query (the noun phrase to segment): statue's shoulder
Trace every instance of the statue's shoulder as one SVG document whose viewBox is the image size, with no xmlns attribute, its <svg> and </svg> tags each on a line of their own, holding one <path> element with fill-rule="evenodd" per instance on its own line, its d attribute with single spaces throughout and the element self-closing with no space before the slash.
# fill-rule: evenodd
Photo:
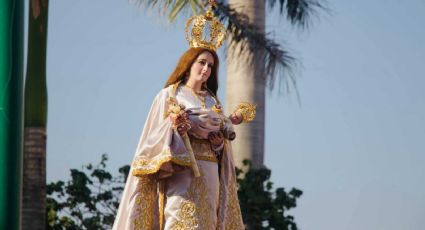
<svg viewBox="0 0 425 230">
<path fill-rule="evenodd" d="M 166 93 L 168 94 L 167 97 L 175 97 L 177 93 L 177 90 L 181 82 L 179 81 L 175 83 L 164 88 L 165 92 Z"/>
<path fill-rule="evenodd" d="M 166 99 L 172 94 L 172 90 L 173 90 L 172 86 L 167 86 L 169 87 L 162 88 L 157 94 L 155 98 L 156 99 L 162 99 L 160 100 Z"/>
</svg>

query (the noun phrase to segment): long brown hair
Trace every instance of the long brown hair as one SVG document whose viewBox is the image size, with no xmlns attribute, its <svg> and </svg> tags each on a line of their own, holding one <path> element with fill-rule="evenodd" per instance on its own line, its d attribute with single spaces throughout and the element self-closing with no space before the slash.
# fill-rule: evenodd
<svg viewBox="0 0 425 230">
<path fill-rule="evenodd" d="M 216 96 L 218 88 L 218 72 L 219 60 L 217 55 L 215 51 L 204 48 L 197 47 L 199 48 L 190 48 L 181 56 L 175 69 L 169 77 L 165 84 L 164 88 L 183 80 L 190 71 L 192 65 L 200 54 L 206 51 L 212 54 L 214 60 L 214 64 L 211 70 L 211 73 L 206 83 L 206 87 Z"/>
</svg>

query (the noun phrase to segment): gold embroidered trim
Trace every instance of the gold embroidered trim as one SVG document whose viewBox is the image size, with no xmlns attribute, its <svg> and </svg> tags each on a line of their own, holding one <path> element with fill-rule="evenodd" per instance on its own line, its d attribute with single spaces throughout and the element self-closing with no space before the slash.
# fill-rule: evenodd
<svg viewBox="0 0 425 230">
<path fill-rule="evenodd" d="M 218 161 L 216 157 L 214 156 L 209 156 L 197 155 L 195 156 L 196 160 L 200 160 L 213 162 L 218 163 Z"/>
<path fill-rule="evenodd" d="M 193 150 L 195 153 L 195 158 L 198 160 L 210 161 L 213 162 L 218 163 L 218 161 L 213 150 L 211 149 L 211 145 L 209 141 L 205 139 L 199 139 L 192 137 L 190 137 L 190 138 L 192 145 Z"/>
<path fill-rule="evenodd" d="M 137 193 L 136 198 L 136 202 L 135 200 L 136 205 L 135 209 L 136 213 L 135 217 L 133 221 L 134 229 L 139 230 L 152 229 L 154 224 L 154 216 L 153 212 L 154 208 L 154 205 L 156 201 L 155 195 L 157 190 L 157 186 L 156 182 L 152 176 L 144 176 L 140 177 L 138 182 L 139 184 L 137 187 L 141 189 Z"/>
<path fill-rule="evenodd" d="M 165 182 L 162 180 L 160 180 L 158 184 L 159 184 L 159 218 L 159 222 L 160 230 L 162 230 L 164 225 L 164 211 L 165 193 Z"/>
<path fill-rule="evenodd" d="M 188 191 L 188 195 L 190 199 L 194 200 L 197 205 L 197 209 L 196 216 L 199 221 L 199 229 L 206 230 L 211 230 L 216 229 L 212 222 L 211 217 L 213 215 L 217 215 L 217 211 L 213 209 L 208 201 L 209 198 L 208 189 L 205 184 L 204 177 L 201 173 L 201 177 L 192 178 L 192 182 Z"/>
<path fill-rule="evenodd" d="M 237 189 L 235 179 L 233 176 L 229 179 L 228 201 L 228 208 L 227 212 L 225 216 L 225 222 L 226 224 L 225 229 L 235 229 L 233 230 L 241 229 L 245 229 L 243 223 L 241 216 L 241 212 L 237 194 Z"/>
<path fill-rule="evenodd" d="M 148 159 L 144 156 L 142 156 L 136 157 L 132 163 L 133 170 L 132 171 L 132 175 L 135 176 L 140 176 L 148 174 L 152 174 L 158 171 L 163 163 L 170 161 L 171 161 L 177 164 L 185 166 L 189 166 L 191 165 L 190 161 L 190 157 L 186 154 L 182 155 L 171 155 L 171 153 L 169 149 L 167 149 L 162 151 L 158 156 L 152 159 Z"/>
<path fill-rule="evenodd" d="M 211 146 L 209 142 L 210 141 L 200 141 L 197 139 L 191 139 L 192 147 L 195 154 L 202 155 L 213 155 L 213 150 L 212 152 Z"/>
<path fill-rule="evenodd" d="M 224 209 L 224 218 L 222 215 L 218 215 L 218 222 L 217 229 L 219 229 L 219 225 L 224 222 L 224 229 L 239 230 L 245 229 L 242 218 L 237 192 L 236 180 L 236 176 L 235 171 L 229 172 L 229 178 L 227 178 L 228 182 L 227 187 L 229 189 L 225 189 L 226 185 L 223 180 L 224 176 L 224 167 L 221 168 L 219 199 L 221 203 L 219 209 Z M 225 154 L 230 154 L 227 152 L 229 141 L 225 141 L 223 152 Z M 225 159 L 222 157 L 222 161 Z M 227 190 L 227 194 L 225 191 Z"/>
<path fill-rule="evenodd" d="M 199 144 L 210 145 L 210 144 L 209 140 L 205 139 L 199 139 L 195 137 L 189 135 L 191 143 L 195 144 Z"/>
<path fill-rule="evenodd" d="M 171 97 L 173 97 L 177 94 L 176 93 L 178 87 L 182 81 L 180 81 L 182 80 L 178 81 L 172 85 Z"/>
<path fill-rule="evenodd" d="M 170 149 L 167 149 L 162 151 L 158 156 L 152 159 L 148 159 L 143 156 L 136 157 L 132 163 L 133 170 L 132 171 L 132 176 L 139 176 L 156 173 L 160 168 L 163 163 L 170 161 L 179 165 L 186 166 L 191 166 L 190 158 L 187 154 L 175 155 L 171 155 Z M 197 155 L 194 157 L 198 160 L 201 160 L 214 162 L 218 162 L 215 156 L 211 150 L 207 153 L 208 155 Z M 193 146 L 197 146 L 196 144 Z"/>
</svg>

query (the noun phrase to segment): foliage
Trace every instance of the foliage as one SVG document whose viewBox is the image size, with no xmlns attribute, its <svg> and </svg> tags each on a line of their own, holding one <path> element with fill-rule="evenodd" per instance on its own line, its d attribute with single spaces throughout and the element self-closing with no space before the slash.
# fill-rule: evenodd
<svg viewBox="0 0 425 230">
<path fill-rule="evenodd" d="M 118 176 L 114 177 L 106 170 L 107 155 L 103 154 L 100 163 L 95 166 L 91 164 L 82 167 L 83 170 L 71 169 L 71 179 L 65 183 L 62 181 L 53 182 L 47 185 L 47 203 L 46 212 L 47 224 L 46 229 L 62 230 L 65 229 L 111 229 L 123 190 L 130 168 L 129 164 L 120 168 Z M 243 175 L 241 170 L 236 169 L 238 177 L 237 181 L 239 185 L 238 195 L 240 200 L 241 209 L 245 223 L 249 229 L 271 229 L 296 230 L 297 227 L 292 216 L 286 215 L 286 211 L 292 208 L 296 207 L 296 199 L 301 196 L 302 191 L 294 188 L 287 194 L 283 188 L 278 188 L 272 192 L 272 183 L 270 180 L 271 171 L 265 167 L 258 169 L 251 168 L 251 163 L 247 160 L 243 162 L 248 166 L 247 172 Z"/>
<path fill-rule="evenodd" d="M 273 184 L 270 180 L 271 170 L 265 167 L 256 169 L 251 167 L 251 162 L 245 159 L 244 165 L 249 167 L 244 176 L 242 170 L 236 169 L 238 177 L 237 181 L 239 185 L 238 195 L 244 221 L 248 228 L 257 230 L 264 229 L 294 230 L 298 229 L 293 216 L 289 215 L 286 215 L 286 211 L 296 207 L 296 201 L 302 194 L 301 190 L 294 188 L 292 188 L 288 194 L 284 188 L 278 188 L 274 191 L 272 191 Z"/>
<path fill-rule="evenodd" d="M 108 159 L 105 153 L 103 154 L 100 163 L 95 166 L 91 164 L 82 167 L 82 170 L 75 169 L 71 169 L 71 179 L 66 183 L 62 181 L 53 182 L 47 185 L 46 218 L 47 229 L 108 229 L 112 226 L 124 186 L 130 167 L 127 165 L 120 168 L 118 176 L 114 177 L 106 170 L 106 163 Z"/>
</svg>

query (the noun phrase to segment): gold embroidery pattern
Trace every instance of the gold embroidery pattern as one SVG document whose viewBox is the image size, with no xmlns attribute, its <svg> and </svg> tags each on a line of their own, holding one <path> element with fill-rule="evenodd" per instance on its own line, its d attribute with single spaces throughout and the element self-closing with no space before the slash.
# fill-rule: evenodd
<svg viewBox="0 0 425 230">
<path fill-rule="evenodd" d="M 198 224 L 197 220 L 195 216 L 196 210 L 196 206 L 193 202 L 188 200 L 184 200 L 181 205 L 180 207 L 180 211 L 177 215 L 180 220 L 175 222 L 171 228 L 173 230 L 195 230 L 198 225 Z"/>
<path fill-rule="evenodd" d="M 241 212 L 238 198 L 237 193 L 237 189 L 235 179 L 233 176 L 229 179 L 228 201 L 228 207 L 227 212 L 225 216 L 225 222 L 226 224 L 225 229 L 230 229 L 234 230 L 241 229 L 245 229 L 241 216 Z"/>
<path fill-rule="evenodd" d="M 216 215 L 216 213 L 213 209 L 208 201 L 209 197 L 208 194 L 208 190 L 205 184 L 201 167 L 201 177 L 193 178 L 190 186 L 188 192 L 188 199 L 182 202 L 178 216 L 180 220 L 174 223 L 174 224 L 171 228 L 172 230 L 177 229 L 196 229 L 209 230 L 216 229 L 212 221 L 212 215 Z"/>
<path fill-rule="evenodd" d="M 218 161 L 215 155 L 215 154 L 211 148 L 211 145 L 209 141 L 205 139 L 198 139 L 194 137 L 190 136 L 190 140 L 192 145 L 193 150 L 195 154 L 195 158 L 198 160 L 208 161 L 215 162 L 217 163 Z"/>
<path fill-rule="evenodd" d="M 162 180 L 161 179 L 158 183 L 159 191 L 159 222 L 160 230 L 164 229 L 163 228 L 164 222 L 164 211 L 165 193 L 165 182 Z"/>
<path fill-rule="evenodd" d="M 213 162 L 218 163 L 218 161 L 216 157 L 214 156 L 209 156 L 197 155 L 195 156 L 196 160 L 200 160 Z"/>
<path fill-rule="evenodd" d="M 220 184 L 219 199 L 220 205 L 219 209 L 221 210 L 218 216 L 218 222 L 217 229 L 221 229 L 220 225 L 224 222 L 224 230 L 236 230 L 245 229 L 242 218 L 237 192 L 236 180 L 236 176 L 235 171 L 229 172 L 229 178 L 227 178 L 227 187 L 226 189 L 224 167 L 222 167 L 220 174 Z M 225 144 L 223 153 L 228 155 L 227 148 L 227 141 Z M 223 211 L 224 211 L 224 216 L 221 215 Z M 229 170 L 234 170 L 233 168 Z M 224 156 L 222 159 L 224 160 Z"/>
<path fill-rule="evenodd" d="M 201 172 L 201 177 L 193 178 L 191 185 L 189 189 L 188 194 L 189 198 L 194 200 L 197 205 L 197 211 L 196 215 L 199 222 L 199 229 L 206 230 L 210 229 L 214 229 L 212 221 L 212 215 L 216 215 L 216 211 L 213 208 L 208 201 L 209 197 L 208 194 L 208 190 L 206 186 L 204 181 L 204 177 Z"/>
<path fill-rule="evenodd" d="M 152 159 L 149 159 L 144 156 L 140 156 L 136 157 L 132 163 L 133 170 L 132 171 L 132 175 L 135 176 L 142 176 L 148 174 L 152 174 L 158 171 L 162 164 L 166 162 L 171 161 L 177 164 L 185 166 L 190 166 L 191 164 L 189 156 L 187 154 L 181 155 L 171 155 L 171 153 L 169 149 L 165 149 L 167 150 L 163 150 L 161 154 L 160 154 L 156 157 Z"/>
<path fill-rule="evenodd" d="M 210 140 L 204 139 L 199 139 L 193 136 L 188 136 L 190 137 L 190 141 L 194 149 L 194 152 L 206 152 L 211 151 L 211 145 L 209 141 Z"/>
<path fill-rule="evenodd" d="M 136 213 L 135 218 L 133 221 L 134 229 L 139 230 L 152 229 L 154 222 L 154 213 L 153 213 L 155 202 L 157 201 L 155 196 L 157 188 L 155 179 L 150 176 L 145 176 L 139 178 L 138 186 L 140 189 L 137 194 L 136 199 L 136 206 L 135 211 Z"/>
</svg>

